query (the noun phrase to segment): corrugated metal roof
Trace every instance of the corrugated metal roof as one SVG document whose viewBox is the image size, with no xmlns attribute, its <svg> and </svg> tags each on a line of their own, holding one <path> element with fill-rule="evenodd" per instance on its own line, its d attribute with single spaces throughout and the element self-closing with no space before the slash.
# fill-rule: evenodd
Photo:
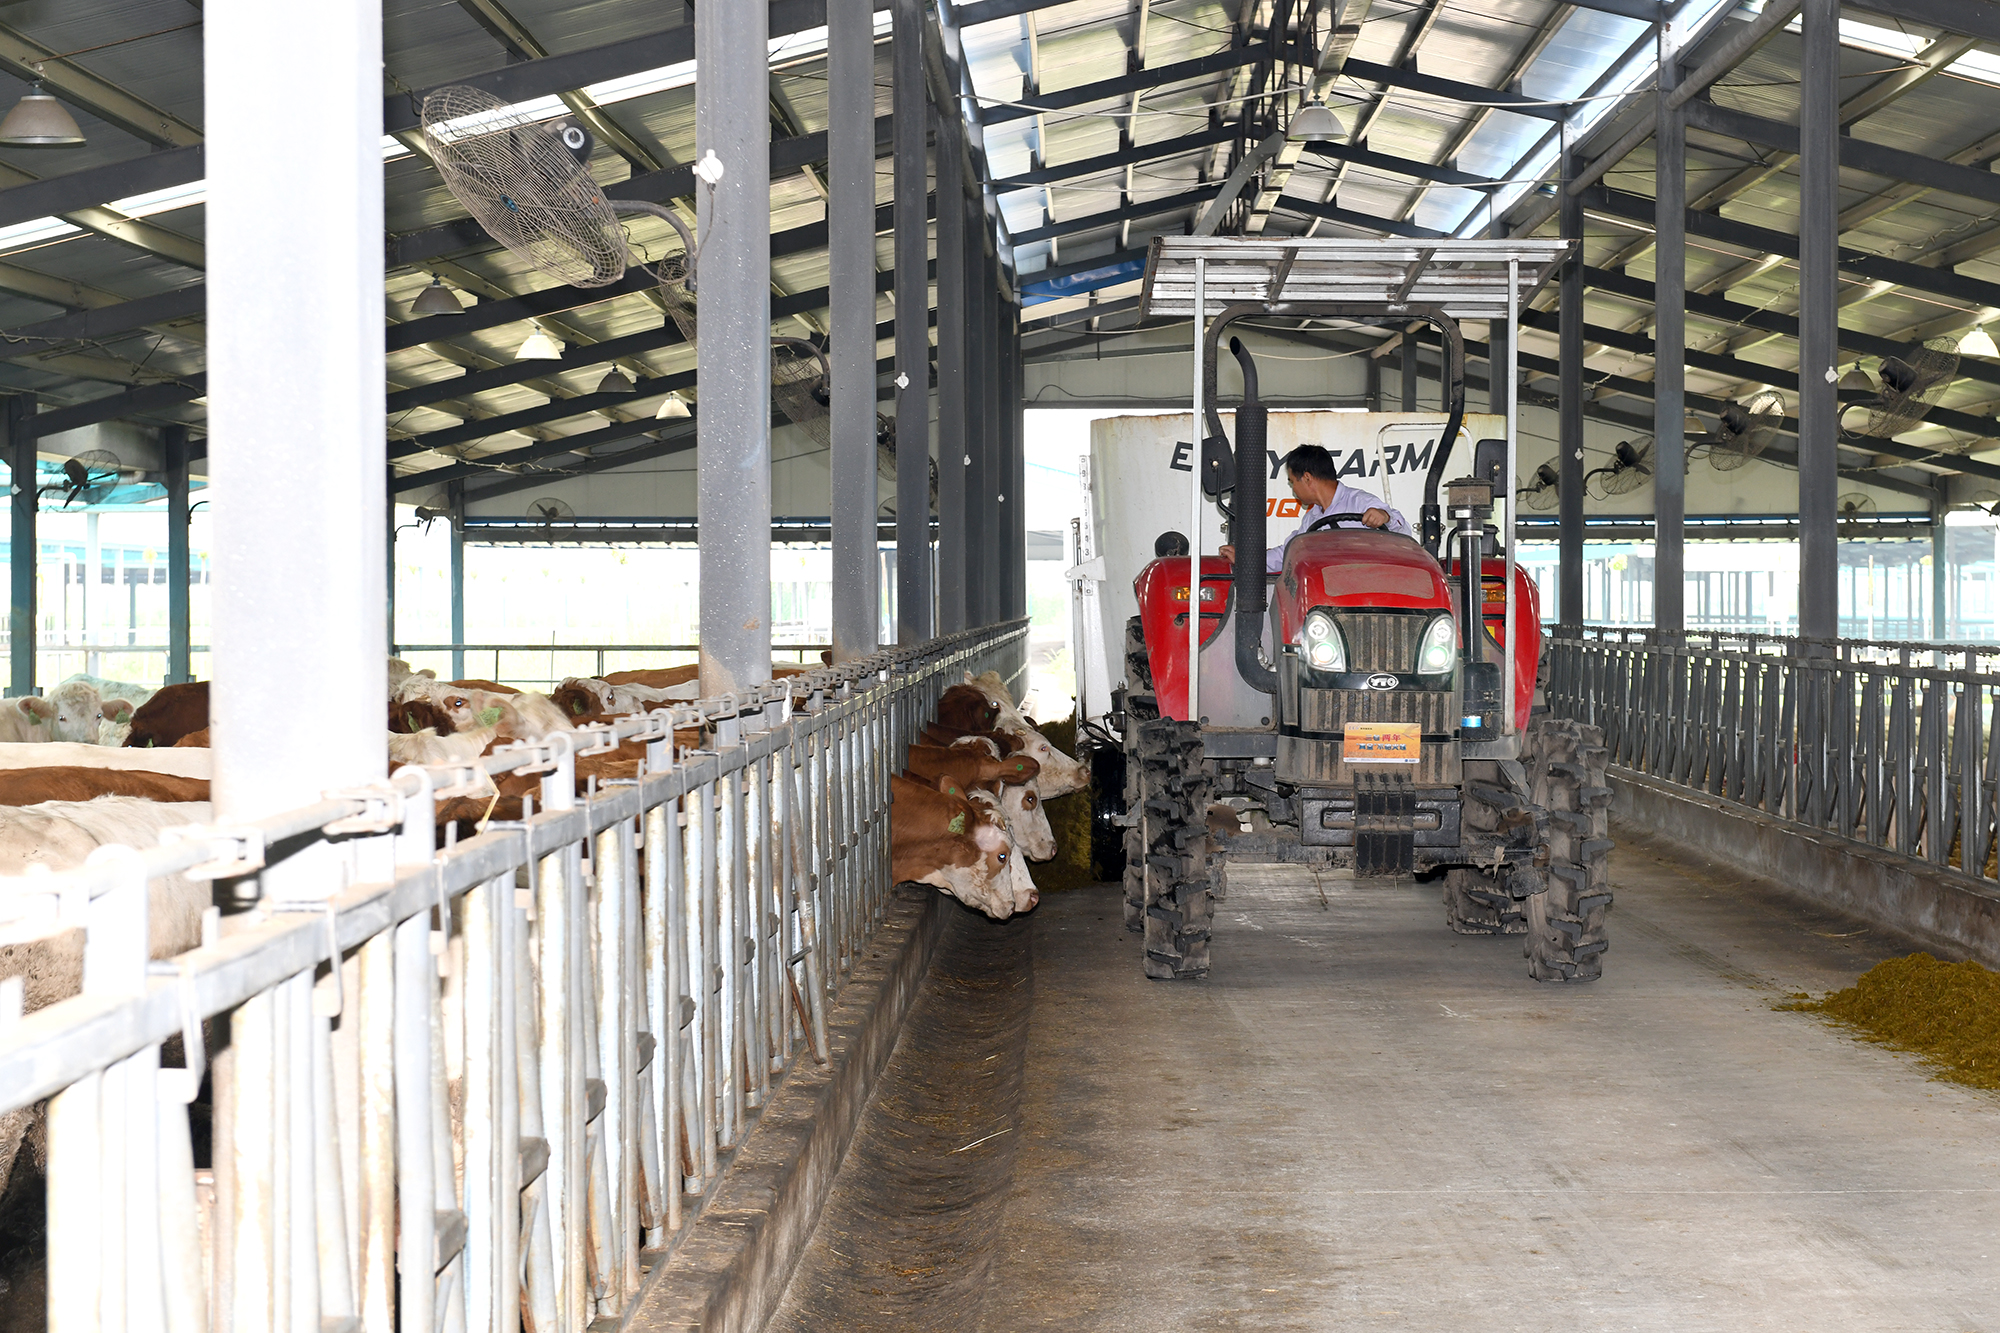
<svg viewBox="0 0 2000 1333">
<path fill-rule="evenodd" d="M 1326 0 L 1068 0 L 958 31 L 952 0 L 942 0 L 944 49 L 959 54 L 981 118 L 979 171 L 988 184 L 1055 169 L 1054 179 L 995 191 L 1018 274 L 1050 296 L 1038 316 L 1136 295 L 1132 258 L 1154 236 L 1186 233 L 1223 177 L 1296 104 L 1296 56 L 1325 37 Z M 1580 125 L 1630 125 L 1641 110 L 1606 95 L 1648 85 L 1653 54 L 1646 24 L 1556 0 L 1374 0 L 1347 54 L 1356 67 L 1326 82 L 1327 101 L 1368 154 L 1289 152 L 1263 171 L 1262 235 L 1362 236 L 1415 229 L 1469 235 L 1532 192 L 1553 167 L 1553 123 L 1543 116 L 1481 104 L 1485 90 L 1549 101 L 1589 97 L 1568 112 Z M 57 52 L 102 45 L 74 61 L 194 127 L 201 124 L 200 28 L 164 31 L 200 18 L 186 0 L 29 0 L 8 6 L 0 22 Z M 1991 201 L 1932 189 L 1883 200 L 1893 182 L 1850 168 L 1842 176 L 1843 245 L 1959 275 L 2000 284 L 2000 220 Z M 50 318 L 63 308 L 26 292 L 75 283 L 74 308 L 172 292 L 200 282 L 200 270 L 87 232 L 1 254 L 0 323 L 7 330 Z M 1795 341 L 1751 326 L 1751 313 L 1795 311 L 1796 266 L 1697 235 L 1689 240 L 1688 285 L 1708 303 L 1688 313 L 1690 347 L 1781 375 L 1797 365 Z M 202 370 L 201 327 L 148 326 L 0 362 L 0 388 L 31 389 L 57 404 Z M 1941 160 L 1964 154 L 2000 123 L 2000 86 L 1965 73 L 2000 75 L 2000 52 L 1972 49 L 1956 68 L 1891 98 L 1852 128 L 1855 139 Z M 386 95 L 497 71 L 515 57 L 459 0 L 386 0 Z M 389 425 L 398 438 L 494 418 L 497 433 L 464 446 L 473 455 L 594 429 L 604 418 L 585 414 L 513 429 L 507 415 L 596 389 L 601 363 L 398 410 Z M 1782 152 L 1691 130 L 1690 198 L 1729 185 L 1719 217 L 1787 234 L 1796 230 L 1798 179 Z M 632 42 L 685 23 L 688 9 L 641 0 L 506 0 L 504 13 L 538 50 L 555 56 Z M 387 365 L 394 386 L 448 385 L 471 368 L 509 365 L 530 324 L 523 320 L 488 328 L 425 329 L 442 341 L 392 351 Z M 482 243 L 391 274 L 384 301 L 396 322 L 436 267 L 486 302 L 543 290 L 553 282 L 499 247 Z M 660 167 L 694 158 L 693 88 L 690 73 L 634 97 L 611 91 L 601 113 Z M 1844 284 L 1844 329 L 1904 341 L 1978 313 L 1963 298 L 1857 280 Z M 1716 105 L 1791 124 L 1797 120 L 1799 39 L 1782 32 L 1712 90 Z M 778 138 L 824 130 L 828 111 L 820 36 L 801 32 L 776 59 L 771 79 Z M 1906 66 L 1935 34 L 1850 9 L 1841 92 L 1852 97 Z M 465 215 L 421 154 L 401 154 L 385 164 L 387 228 L 400 237 L 459 222 Z M 636 293 L 592 301 L 542 321 L 576 346 L 664 327 L 659 304 Z M 40 176 L 131 162 L 148 144 L 81 111 L 89 146 L 60 154 L 0 150 L 0 164 Z M 1594 213 L 1583 249 L 1588 263 L 1645 283 L 1652 279 L 1651 233 L 1643 221 Z M 824 219 L 818 166 L 773 178 L 771 229 L 788 234 Z M 1641 295 L 1593 291 L 1586 318 L 1621 341 L 1651 334 L 1651 310 Z M 1076 90 L 1213 56 L 1221 69 L 1034 113 Z M 773 255 L 775 293 L 816 292 L 828 281 L 823 246 Z M 1603 186 L 1650 201 L 1653 161 L 1646 145 L 1606 175 Z M 1709 18 L 1734 0 L 1685 0 L 1682 18 L 1717 31 L 1685 58 L 1696 65 L 1736 24 Z M 691 369 L 692 349 L 677 343 L 633 354 L 623 364 L 657 375 Z M 1650 375 L 1645 353 L 1606 344 L 1588 358 L 1592 374 Z M 662 223 L 630 218 L 625 230 L 641 259 L 671 253 L 679 243 Z M 1946 405 L 1989 416 L 2000 386 L 1966 378 L 1945 396 Z M 640 168 L 603 143 L 589 168 L 602 184 L 621 183 Z M 151 225 L 199 243 L 200 205 L 152 215 Z M 1688 377 L 1696 392 L 1729 393 L 1745 382 L 1697 365 Z M 891 110 L 887 44 L 878 47 L 877 115 Z M 1260 189 L 1253 183 L 1221 229 L 1241 229 Z M 1528 329 L 1522 350 L 1552 359 L 1553 335 Z M 202 407 L 188 402 L 147 416 L 201 422 Z M 613 408 L 618 417 L 648 416 L 658 396 Z M 1060 169 L 1127 151 L 1126 160 L 1073 174 Z M 821 326 L 810 311 L 780 321 L 784 333 Z M 1466 175 L 1490 186 L 1435 179 L 1443 167 Z M 887 167 L 877 173 L 878 203 L 892 195 Z M 0 99 L 25 87 L 0 70 Z M 1965 164 L 1984 171 L 1995 155 L 1984 150 Z M 877 261 L 893 260 L 886 234 Z"/>
</svg>

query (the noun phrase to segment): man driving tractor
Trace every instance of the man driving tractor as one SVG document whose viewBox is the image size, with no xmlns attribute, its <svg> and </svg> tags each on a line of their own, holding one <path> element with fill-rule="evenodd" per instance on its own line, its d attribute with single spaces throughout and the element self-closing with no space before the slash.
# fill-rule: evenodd
<svg viewBox="0 0 2000 1333">
<path fill-rule="evenodd" d="M 1414 535 L 1406 518 L 1375 494 L 1339 482 L 1337 464 L 1328 450 L 1319 444 L 1303 444 L 1288 452 L 1283 461 L 1292 494 L 1302 507 L 1299 524 L 1286 543 L 1329 515 L 1359 514 L 1361 523 L 1370 528 L 1385 529 L 1408 536 Z M 1285 543 L 1266 552 L 1265 568 L 1269 574 L 1282 571 Z M 1234 562 L 1234 546 L 1220 546 L 1219 555 Z"/>
</svg>

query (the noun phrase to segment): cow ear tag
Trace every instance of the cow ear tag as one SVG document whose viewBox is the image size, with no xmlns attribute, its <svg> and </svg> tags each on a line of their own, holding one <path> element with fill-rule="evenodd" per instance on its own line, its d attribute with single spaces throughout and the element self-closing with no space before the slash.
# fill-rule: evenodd
<svg viewBox="0 0 2000 1333">
<path fill-rule="evenodd" d="M 955 835 L 961 835 L 965 832 L 966 820 L 966 814 L 961 812 L 954 815 L 948 825 L 949 831 Z"/>
<path fill-rule="evenodd" d="M 498 706 L 492 706 L 480 711 L 477 715 L 476 721 L 479 726 L 492 726 L 500 720 L 501 710 Z"/>
</svg>

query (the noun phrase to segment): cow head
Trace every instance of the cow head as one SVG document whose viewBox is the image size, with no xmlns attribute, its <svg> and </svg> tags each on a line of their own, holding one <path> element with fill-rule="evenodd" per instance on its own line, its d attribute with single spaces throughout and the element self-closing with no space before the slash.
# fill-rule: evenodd
<svg viewBox="0 0 2000 1333">
<path fill-rule="evenodd" d="M 1035 905 L 1034 891 L 998 810 L 968 799 L 965 788 L 945 777 L 934 787 L 892 775 L 892 842 L 897 878 L 933 885 L 996 920 Z"/>
<path fill-rule="evenodd" d="M 72 680 L 57 686 L 49 692 L 44 702 L 52 710 L 47 720 L 55 741 L 94 744 L 98 741 L 102 707 L 101 697 L 95 687 L 84 681 Z"/>
<path fill-rule="evenodd" d="M 503 707 L 497 696 L 490 696 L 480 691 L 446 693 L 437 703 L 456 731 L 495 726 L 502 719 Z"/>
<path fill-rule="evenodd" d="M 937 721 L 940 726 L 960 731 L 981 731 L 990 729 L 1000 714 L 1000 707 L 977 689 L 964 685 L 955 685 L 944 691 L 937 708 Z"/>
<path fill-rule="evenodd" d="M 1040 799 L 1036 782 L 1023 785 L 1003 785 L 1000 794 L 1001 805 L 1017 847 L 1026 859 L 1041 862 L 1053 859 L 1057 850 L 1052 828 Z"/>
</svg>

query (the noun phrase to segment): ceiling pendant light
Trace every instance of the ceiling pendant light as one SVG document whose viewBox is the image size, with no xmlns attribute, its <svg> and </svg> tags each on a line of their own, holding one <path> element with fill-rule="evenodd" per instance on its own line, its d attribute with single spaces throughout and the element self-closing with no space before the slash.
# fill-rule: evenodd
<svg viewBox="0 0 2000 1333">
<path fill-rule="evenodd" d="M 1292 117 L 1287 127 L 1287 138 L 1294 141 L 1320 141 L 1337 140 L 1344 136 L 1343 128 L 1334 114 L 1320 98 L 1315 97 L 1299 109 Z"/>
<path fill-rule="evenodd" d="M 595 393 L 606 393 L 631 394 L 636 392 L 636 384 L 618 368 L 613 367 L 596 386 Z"/>
<path fill-rule="evenodd" d="M 432 283 L 420 293 L 410 306 L 410 313 L 415 316 L 448 315 L 463 314 L 465 308 L 457 295 L 450 289 L 443 286 L 440 278 L 434 275 Z"/>
<path fill-rule="evenodd" d="M 1874 378 L 1857 360 L 1838 380 L 1837 389 L 1841 391 L 1869 393 L 1874 393 L 1878 387 Z"/>
<path fill-rule="evenodd" d="M 691 412 L 687 404 L 678 393 L 671 393 L 662 401 L 656 413 L 656 420 L 685 419 L 691 417 Z"/>
<path fill-rule="evenodd" d="M 1706 434 L 1707 426 L 1695 412 L 1689 410 L 1684 413 L 1684 435 L 1692 437 L 1698 437 Z"/>
<path fill-rule="evenodd" d="M 83 146 L 85 139 L 75 119 L 56 99 L 42 90 L 40 80 L 30 84 L 29 92 L 0 121 L 0 147 L 68 147 Z"/>
<path fill-rule="evenodd" d="M 1960 355 L 1987 358 L 2000 357 L 2000 348 L 1983 326 L 1976 326 L 1961 338 L 1958 349 Z"/>
<path fill-rule="evenodd" d="M 515 360 L 560 360 L 563 355 L 563 344 L 538 326 L 535 327 L 516 353 Z"/>
</svg>

